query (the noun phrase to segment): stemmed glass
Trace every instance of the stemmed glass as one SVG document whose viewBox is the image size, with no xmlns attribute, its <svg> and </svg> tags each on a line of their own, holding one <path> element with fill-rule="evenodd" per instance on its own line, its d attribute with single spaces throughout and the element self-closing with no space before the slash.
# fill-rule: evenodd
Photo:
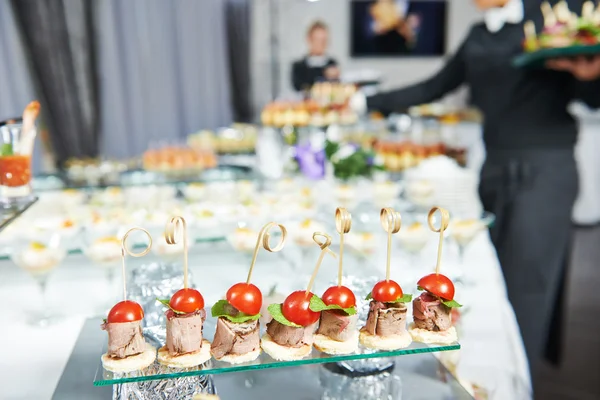
<svg viewBox="0 0 600 400">
<path fill-rule="evenodd" d="M 420 256 L 423 250 L 429 242 L 431 235 L 425 224 L 415 221 L 405 228 L 400 230 L 397 234 L 402 251 L 408 254 L 410 258 L 410 265 L 415 268 L 420 262 Z"/>
<path fill-rule="evenodd" d="M 49 277 L 52 271 L 62 262 L 66 255 L 66 251 L 61 245 L 61 236 L 57 233 L 48 234 L 29 242 L 26 241 L 16 244 L 11 254 L 11 259 L 15 264 L 29 273 L 38 285 L 42 297 L 41 308 L 39 312 L 31 314 L 28 319 L 29 324 L 42 327 L 47 326 L 55 321 L 59 318 L 51 312 L 47 296 L 47 286 Z"/>
<path fill-rule="evenodd" d="M 450 224 L 449 234 L 452 239 L 457 245 L 460 265 L 464 267 L 464 257 L 466 250 L 473 240 L 480 232 L 490 227 L 495 222 L 495 215 L 485 211 L 479 218 L 475 218 L 455 217 Z"/>
<path fill-rule="evenodd" d="M 105 274 L 108 296 L 105 297 L 106 301 L 98 311 L 104 313 L 107 307 L 110 307 L 113 303 L 115 293 L 114 290 L 114 276 L 121 262 L 122 256 L 121 241 L 124 231 L 117 226 L 107 226 L 102 229 L 91 229 L 87 226 L 84 230 L 83 240 L 84 244 L 82 250 L 86 257 L 92 261 L 94 265 L 102 269 Z"/>
</svg>

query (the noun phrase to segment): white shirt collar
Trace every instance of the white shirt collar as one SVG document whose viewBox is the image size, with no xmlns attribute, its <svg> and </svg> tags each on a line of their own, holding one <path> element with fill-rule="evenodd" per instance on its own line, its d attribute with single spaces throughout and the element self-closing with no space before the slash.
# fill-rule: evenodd
<svg viewBox="0 0 600 400">
<path fill-rule="evenodd" d="M 504 7 L 492 8 L 486 11 L 484 17 L 485 24 L 488 30 L 493 33 L 498 32 L 507 23 L 517 24 L 523 21 L 524 15 L 523 4 L 522 0 L 510 0 Z"/>
</svg>

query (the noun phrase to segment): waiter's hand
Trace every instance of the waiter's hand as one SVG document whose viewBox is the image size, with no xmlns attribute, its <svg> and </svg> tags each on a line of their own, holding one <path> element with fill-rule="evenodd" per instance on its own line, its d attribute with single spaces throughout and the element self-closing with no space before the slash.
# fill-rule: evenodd
<svg viewBox="0 0 600 400">
<path fill-rule="evenodd" d="M 325 69 L 324 73 L 324 77 L 329 80 L 338 80 L 340 76 L 340 71 L 338 67 L 336 66 L 330 66 Z"/>
<path fill-rule="evenodd" d="M 568 58 L 562 58 L 550 60 L 546 62 L 547 67 L 556 70 L 569 72 L 574 75 L 575 78 L 582 81 L 591 81 L 600 78 L 600 56 L 595 56 L 591 58 L 586 57 Z"/>
</svg>

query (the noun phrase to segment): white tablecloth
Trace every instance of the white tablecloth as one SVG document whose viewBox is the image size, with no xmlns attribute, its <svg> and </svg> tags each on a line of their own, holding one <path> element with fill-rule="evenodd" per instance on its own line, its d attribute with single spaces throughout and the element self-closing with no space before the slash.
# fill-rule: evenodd
<svg viewBox="0 0 600 400">
<path fill-rule="evenodd" d="M 118 286 L 109 291 L 102 271 L 91 265 L 82 255 L 68 257 L 52 276 L 49 285 L 49 307 L 57 309 L 67 316 L 63 322 L 45 329 L 29 327 L 25 322 L 26 311 L 37 306 L 40 298 L 32 279 L 9 261 L 0 261 L 0 297 L 3 301 L 3 327 L 0 331 L 0 343 L 4 344 L 0 362 L 0 399 L 50 399 L 69 357 L 85 318 L 94 312 L 111 291 L 118 297 Z M 517 386 L 530 387 L 523 347 L 512 310 L 506 298 L 504 286 L 496 256 L 486 233 L 482 233 L 467 251 L 464 280 L 477 282 L 474 287 L 457 285 L 457 299 L 466 306 L 459 338 L 463 349 L 457 354 L 444 354 L 445 359 L 460 358 L 458 373 L 461 377 L 492 387 L 493 399 L 520 399 L 513 388 Z M 243 280 L 250 260 L 233 252 L 224 244 L 195 247 L 190 258 L 196 286 L 203 292 L 207 304 L 217 301 L 234 281 Z M 253 281 L 265 290 L 277 282 L 279 291 L 295 290 L 304 286 L 316 257 L 310 259 L 304 272 L 293 273 L 278 254 L 260 253 Z M 393 262 L 394 274 L 408 292 L 416 292 L 414 285 L 419 276 L 429 272 L 425 267 L 418 270 L 405 268 L 408 262 L 395 251 Z M 316 290 L 319 294 L 327 281 L 334 277 L 335 262 L 330 260 L 331 265 L 324 264 Z M 451 246 L 447 245 L 444 260 L 445 273 L 452 274 L 457 272 L 455 253 Z M 369 273 L 382 273 L 385 264 L 383 255 L 372 260 L 373 268 Z M 435 239 L 426 250 L 428 265 L 433 265 L 435 257 Z M 141 260 L 132 260 L 128 267 L 134 268 Z M 346 255 L 345 259 L 351 271 L 352 258 Z M 204 254 L 201 259 L 193 254 Z M 99 354 L 103 344 L 98 343 Z M 93 379 L 90 375 L 90 387 Z"/>
</svg>

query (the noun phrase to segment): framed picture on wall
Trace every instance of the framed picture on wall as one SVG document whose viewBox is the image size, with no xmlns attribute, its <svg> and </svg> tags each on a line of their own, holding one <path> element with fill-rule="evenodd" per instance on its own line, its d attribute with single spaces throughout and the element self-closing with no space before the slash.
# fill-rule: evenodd
<svg viewBox="0 0 600 400">
<path fill-rule="evenodd" d="M 351 0 L 351 57 L 410 57 L 439 56 L 445 54 L 447 15 L 447 0 Z"/>
</svg>

